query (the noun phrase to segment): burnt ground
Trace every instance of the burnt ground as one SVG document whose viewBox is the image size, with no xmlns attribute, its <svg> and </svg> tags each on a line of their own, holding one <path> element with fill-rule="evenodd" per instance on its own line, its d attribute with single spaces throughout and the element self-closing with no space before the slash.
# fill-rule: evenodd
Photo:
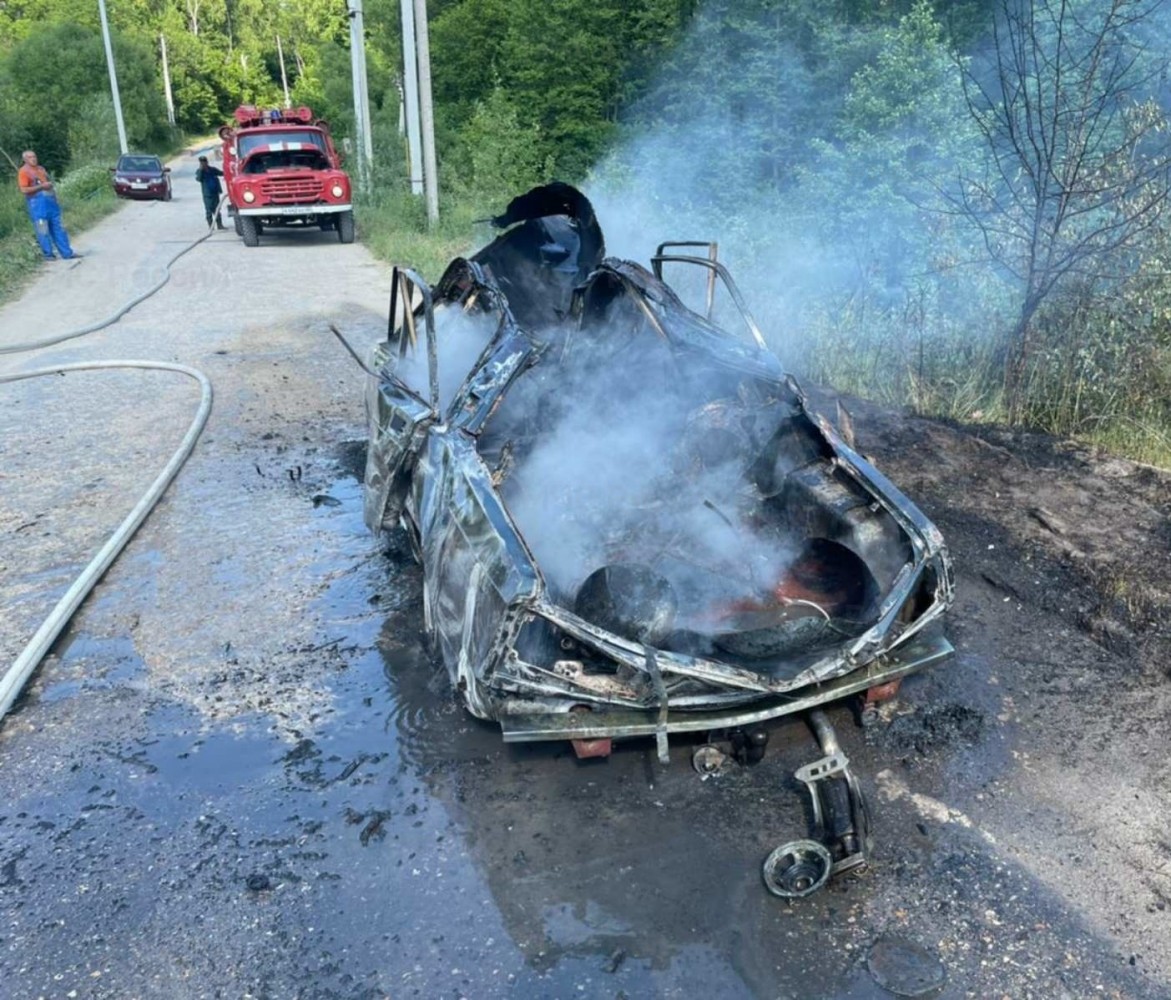
<svg viewBox="0 0 1171 1000">
<path fill-rule="evenodd" d="M 334 321 L 362 348 L 383 330 L 388 273 L 362 250 L 311 233 L 246 251 L 229 230 L 183 258 L 170 285 L 111 329 L 43 353 L 0 358 L 0 371 L 86 358 L 165 357 L 205 369 L 217 389 L 212 420 L 180 477 L 61 637 L 0 731 L 0 996 L 121 998 L 634 997 L 873 998 L 916 993 L 941 998 L 1171 997 L 1171 781 L 1168 758 L 1171 477 L 1041 437 L 950 426 L 849 401 L 861 449 L 938 523 L 956 560 L 957 600 L 945 623 L 957 657 L 908 680 L 877 723 L 862 727 L 848 704 L 829 713 L 874 808 L 872 864 L 804 900 L 783 902 L 763 890 L 760 863 L 777 844 L 806 834 L 809 814 L 793 771 L 819 754 L 802 720 L 777 720 L 763 762 L 703 779 L 689 765 L 695 742 L 675 741 L 665 768 L 648 741 L 620 745 L 609 759 L 578 761 L 564 745 L 504 746 L 496 728 L 466 715 L 422 644 L 419 572 L 392 539 L 372 540 L 361 524 L 362 378 L 327 330 Z M 0 650 L 8 663 L 72 577 L 167 458 L 195 406 L 191 387 L 128 374 L 67 376 L 1 387 Z M 71 270 L 49 272 L 0 315 L 0 340 L 15 341 L 100 317 L 155 276 L 154 263 L 201 233 L 202 211 L 187 161 L 177 165 L 174 203 L 131 205 L 77 242 L 89 255 Z"/>
</svg>

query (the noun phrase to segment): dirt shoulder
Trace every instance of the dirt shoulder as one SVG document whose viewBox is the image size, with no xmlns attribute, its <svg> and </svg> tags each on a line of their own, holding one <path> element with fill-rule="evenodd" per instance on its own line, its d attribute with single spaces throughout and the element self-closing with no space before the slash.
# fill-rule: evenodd
<svg viewBox="0 0 1171 1000">
<path fill-rule="evenodd" d="M 935 519 L 963 571 L 1002 592 L 1008 599 L 1058 616 L 1119 657 L 1129 668 L 1116 682 L 1161 684 L 1171 679 L 1171 474 L 1095 451 L 1086 446 L 1040 434 L 985 427 L 965 427 L 904 415 L 851 399 L 843 402 L 855 416 L 861 439 L 858 443 Z"/>
</svg>

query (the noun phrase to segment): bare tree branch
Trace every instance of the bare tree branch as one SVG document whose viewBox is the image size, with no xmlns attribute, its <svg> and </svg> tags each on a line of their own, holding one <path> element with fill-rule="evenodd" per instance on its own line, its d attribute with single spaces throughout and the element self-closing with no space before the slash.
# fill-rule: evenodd
<svg viewBox="0 0 1171 1000">
<path fill-rule="evenodd" d="M 1011 417 L 1020 401 L 1014 397 L 1029 355 L 1031 321 L 1045 300 L 1071 275 L 1087 278 L 1117 268 L 1118 259 L 1164 216 L 1171 191 L 1171 166 L 1164 114 L 1152 104 L 1143 105 L 1132 96 L 1146 94 L 1166 62 L 1141 41 L 1140 30 L 1164 0 L 1000 0 L 988 62 L 964 64 L 963 92 L 971 118 L 989 150 L 983 177 L 961 176 L 958 190 L 949 196 L 950 212 L 967 218 L 978 230 L 990 259 L 1021 283 L 1016 322 L 1002 340 L 1000 357 L 1005 366 L 1006 395 Z"/>
</svg>

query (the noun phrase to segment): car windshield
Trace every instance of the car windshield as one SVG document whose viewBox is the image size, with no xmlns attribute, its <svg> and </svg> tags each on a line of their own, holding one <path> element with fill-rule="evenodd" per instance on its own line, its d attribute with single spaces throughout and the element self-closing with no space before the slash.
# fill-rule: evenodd
<svg viewBox="0 0 1171 1000">
<path fill-rule="evenodd" d="M 118 162 L 117 170 L 127 172 L 161 172 L 161 163 L 156 157 L 148 156 L 123 156 Z"/>
<path fill-rule="evenodd" d="M 287 130 L 269 130 L 262 132 L 240 135 L 238 142 L 238 157 L 243 160 L 256 150 L 266 147 L 277 151 L 316 147 L 324 152 L 326 148 L 324 136 L 320 131 L 291 129 Z"/>
<path fill-rule="evenodd" d="M 304 149 L 291 151 L 266 149 L 252 155 L 243 166 L 243 172 L 249 174 L 260 174 L 275 170 L 291 170 L 295 169 L 328 170 L 330 165 L 324 153 L 317 149 Z"/>
</svg>

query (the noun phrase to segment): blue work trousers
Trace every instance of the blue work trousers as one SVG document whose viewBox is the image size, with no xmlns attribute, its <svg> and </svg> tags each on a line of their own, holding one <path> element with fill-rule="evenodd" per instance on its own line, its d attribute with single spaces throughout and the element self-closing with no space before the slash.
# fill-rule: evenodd
<svg viewBox="0 0 1171 1000">
<path fill-rule="evenodd" d="M 60 207 L 55 197 L 47 192 L 39 192 L 27 198 L 27 205 L 37 241 L 45 257 L 52 257 L 54 243 L 61 257 L 70 258 L 73 254 L 68 235 L 62 223 Z"/>
<path fill-rule="evenodd" d="M 220 214 L 218 210 L 221 194 L 219 191 L 211 192 L 205 188 L 203 191 L 203 198 L 207 223 L 210 227 L 214 219 L 218 222 L 220 221 Z"/>
</svg>

